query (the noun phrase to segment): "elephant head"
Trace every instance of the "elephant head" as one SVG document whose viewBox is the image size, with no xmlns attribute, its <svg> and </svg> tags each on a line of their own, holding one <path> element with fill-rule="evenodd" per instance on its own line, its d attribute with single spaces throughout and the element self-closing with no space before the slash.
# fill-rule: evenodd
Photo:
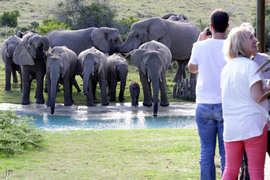
<svg viewBox="0 0 270 180">
<path fill-rule="evenodd" d="M 153 104 L 154 102 L 153 111 L 153 115 L 156 116 L 158 109 L 158 103 L 159 89 L 161 89 L 161 106 L 167 106 L 168 102 L 166 92 L 166 80 L 165 73 L 167 69 L 171 62 L 172 56 L 169 49 L 164 45 L 156 41 L 151 41 L 146 43 L 145 43 L 138 48 L 140 49 L 133 50 L 131 54 L 131 63 L 135 64 L 138 68 L 140 72 L 140 76 L 144 91 L 144 105 L 148 106 L 152 104 L 151 100 L 150 95 L 152 97 L 150 82 L 152 84 L 153 98 Z"/>
<path fill-rule="evenodd" d="M 47 38 L 36 33 L 30 32 L 29 32 L 23 36 L 22 41 L 16 48 L 14 54 L 14 60 L 15 64 L 22 65 L 35 65 L 35 59 L 40 58 L 44 58 L 45 54 L 45 51 L 47 51 L 49 47 L 49 42 Z"/>
<path fill-rule="evenodd" d="M 46 66 L 48 86 L 48 100 L 47 105 L 51 107 L 51 114 L 54 114 L 55 104 L 56 100 L 57 86 L 58 82 L 62 82 L 64 86 L 64 104 L 65 106 L 70 105 L 72 105 L 72 97 L 69 97 L 72 95 L 71 90 L 71 82 L 73 82 L 73 77 L 75 76 L 76 70 L 77 60 L 77 56 L 74 52 L 67 48 L 63 46 L 56 46 L 47 53 L 47 57 L 48 55 Z"/>
<path fill-rule="evenodd" d="M 86 50 L 80 53 L 79 57 L 79 61 L 81 65 L 81 72 L 83 79 L 83 90 L 84 94 L 88 97 L 89 102 L 87 102 L 89 106 L 93 106 L 94 96 L 95 93 L 93 87 L 93 81 L 99 81 L 101 90 L 102 98 L 102 104 L 104 105 L 108 105 L 106 89 L 105 74 L 105 70 L 106 56 L 100 51 L 93 47 L 91 48 Z"/>
<path fill-rule="evenodd" d="M 100 27 L 102 28 L 96 28 L 91 34 L 91 38 L 93 42 L 93 46 L 98 49 L 104 53 L 113 54 L 114 52 L 118 52 L 120 47 L 122 43 L 122 40 L 119 33 L 118 29 L 105 27 Z"/>
<path fill-rule="evenodd" d="M 142 44 L 149 41 L 154 40 L 161 42 L 170 47 L 170 40 L 168 36 L 168 28 L 166 24 L 161 18 L 152 18 L 146 20 L 140 21 L 133 24 L 126 40 L 122 45 L 120 49 L 121 54 L 122 53 L 126 53 L 132 50 L 137 48 Z"/>
</svg>

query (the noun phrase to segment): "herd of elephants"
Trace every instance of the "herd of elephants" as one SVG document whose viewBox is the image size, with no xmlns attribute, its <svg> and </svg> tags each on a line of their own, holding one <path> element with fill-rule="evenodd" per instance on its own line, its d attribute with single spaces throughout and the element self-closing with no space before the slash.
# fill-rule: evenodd
<svg viewBox="0 0 270 180">
<path fill-rule="evenodd" d="M 36 79 L 36 91 L 35 96 L 37 104 L 45 104 L 43 91 L 48 92 L 47 106 L 51 108 L 52 115 L 55 110 L 55 102 L 58 89 L 59 83 L 63 85 L 64 89 L 64 105 L 69 106 L 73 104 L 72 93 L 72 88 L 73 84 L 79 92 L 80 89 L 75 79 L 75 75 L 81 75 L 83 82 L 83 92 L 86 97 L 86 102 L 87 106 L 93 106 L 96 98 L 96 86 L 98 82 L 100 84 L 102 105 L 108 105 L 110 101 L 116 101 L 116 84 L 120 81 L 119 103 L 124 101 L 124 93 L 128 71 L 127 54 L 131 63 L 135 65 L 138 69 L 139 74 L 144 96 L 143 106 L 153 106 L 153 115 L 157 116 L 159 99 L 160 92 L 160 106 L 169 106 L 166 87 L 166 70 L 170 67 L 172 60 L 178 62 L 178 69 L 174 78 L 175 86 L 174 91 L 177 95 L 176 88 L 182 85 L 184 86 L 189 84 L 185 83 L 185 66 L 190 57 L 193 43 L 197 40 L 200 31 L 194 24 L 190 23 L 184 15 L 168 14 L 160 18 L 157 17 L 139 21 L 133 24 L 127 38 L 123 43 L 118 29 L 106 27 L 90 27 L 85 29 L 73 30 L 53 30 L 45 35 L 41 35 L 33 31 L 29 31 L 24 33 L 19 33 L 10 37 L 4 41 L 1 51 L 3 60 L 5 65 L 5 91 L 11 91 L 11 73 L 13 76 L 13 82 L 17 82 L 16 72 L 20 73 L 22 95 L 21 104 L 26 105 L 30 103 L 29 97 L 32 79 Z M 137 82 L 132 82 L 129 87 L 131 97 L 133 106 L 137 106 L 140 87 Z M 191 75 L 190 79 L 196 79 L 196 75 Z M 46 79 L 44 88 L 44 79 Z"/>
</svg>

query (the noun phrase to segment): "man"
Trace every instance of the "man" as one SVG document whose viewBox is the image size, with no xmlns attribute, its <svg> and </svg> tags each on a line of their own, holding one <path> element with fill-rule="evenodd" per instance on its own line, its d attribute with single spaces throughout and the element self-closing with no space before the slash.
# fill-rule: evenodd
<svg viewBox="0 0 270 180">
<path fill-rule="evenodd" d="M 226 32 L 229 27 L 229 15 L 224 11 L 220 9 L 212 11 L 210 29 L 212 33 L 212 38 L 208 37 L 206 28 L 200 35 L 198 41 L 194 43 L 190 60 L 188 66 L 190 73 L 198 73 L 196 88 L 196 121 L 200 138 L 200 172 L 201 180 L 216 180 L 216 170 L 214 162 L 216 143 L 216 139 L 218 136 L 219 152 L 221 159 L 221 170 L 223 174 L 225 163 L 225 153 L 223 139 L 223 127 L 222 108 L 221 99 L 220 76 L 222 70 L 226 63 L 223 51 L 223 46 L 226 36 Z"/>
</svg>

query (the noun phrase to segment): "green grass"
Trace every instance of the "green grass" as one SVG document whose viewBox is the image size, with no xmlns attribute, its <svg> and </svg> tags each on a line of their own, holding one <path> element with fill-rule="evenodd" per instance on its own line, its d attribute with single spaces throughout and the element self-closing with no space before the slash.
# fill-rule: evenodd
<svg viewBox="0 0 270 180">
<path fill-rule="evenodd" d="M 44 179 L 57 180 L 61 179 L 72 180 L 76 179 L 80 180 L 87 179 L 136 179 L 140 180 L 145 179 L 186 179 L 199 179 L 199 139 L 196 130 L 157 129 L 155 130 L 120 130 L 86 131 L 71 131 L 45 132 L 45 148 L 40 151 L 36 151 L 8 158 L 0 157 L 0 179 L 4 179 L 6 175 L 10 179 L 20 179 L 35 180 Z"/>
</svg>

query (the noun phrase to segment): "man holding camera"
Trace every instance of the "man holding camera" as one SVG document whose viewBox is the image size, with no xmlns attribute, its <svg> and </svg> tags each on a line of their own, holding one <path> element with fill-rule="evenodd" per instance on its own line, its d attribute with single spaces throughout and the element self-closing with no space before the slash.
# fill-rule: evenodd
<svg viewBox="0 0 270 180">
<path fill-rule="evenodd" d="M 223 139 L 223 127 L 222 108 L 221 99 L 220 76 L 222 70 L 226 63 L 223 52 L 223 46 L 226 36 L 226 32 L 229 26 L 229 15 L 224 11 L 219 9 L 212 12 L 211 17 L 211 22 L 210 26 L 211 34 L 207 28 L 200 34 L 198 41 L 194 43 L 190 60 L 188 64 L 189 71 L 192 73 L 198 73 L 196 88 L 196 121 L 198 129 L 198 133 L 200 138 L 200 174 L 201 180 L 216 180 L 216 170 L 214 162 L 216 143 L 216 139 L 218 136 L 219 151 L 221 162 L 221 170 L 223 174 L 225 163 L 225 153 Z"/>
</svg>

